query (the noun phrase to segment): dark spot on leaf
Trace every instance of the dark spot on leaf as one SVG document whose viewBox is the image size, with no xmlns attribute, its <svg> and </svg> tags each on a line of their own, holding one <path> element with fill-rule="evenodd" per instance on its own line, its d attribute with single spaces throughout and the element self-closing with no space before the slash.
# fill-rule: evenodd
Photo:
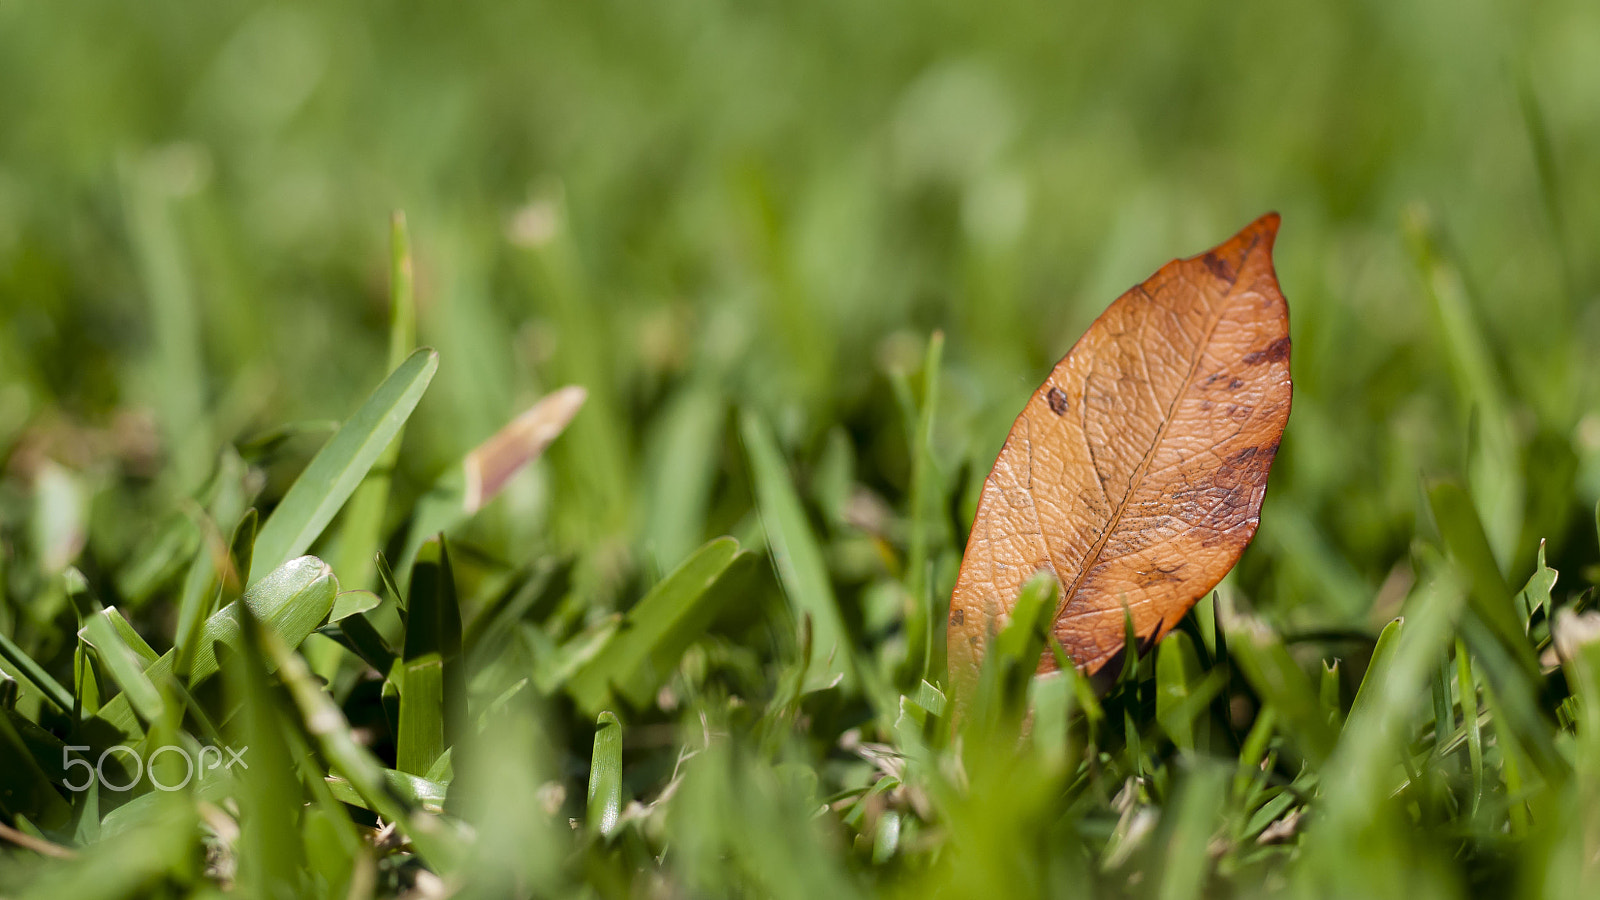
<svg viewBox="0 0 1600 900">
<path fill-rule="evenodd" d="M 1236 390 L 1245 383 L 1241 380 L 1236 378 L 1231 380 L 1227 386 L 1228 390 Z"/>
<path fill-rule="evenodd" d="M 964 623 L 964 610 L 960 608 L 952 610 L 950 617 L 951 624 L 958 626 L 962 626 Z"/>
<path fill-rule="evenodd" d="M 1277 452 L 1277 443 L 1268 446 L 1260 447 L 1247 447 L 1237 452 L 1226 461 L 1226 468 L 1231 472 L 1236 471 L 1244 483 L 1251 484 L 1263 483 Z"/>
<path fill-rule="evenodd" d="M 1063 416 L 1067 413 L 1069 406 L 1068 398 L 1065 393 L 1058 388 L 1052 387 L 1047 394 L 1047 401 L 1052 411 L 1059 416 Z"/>
<path fill-rule="evenodd" d="M 1202 258 L 1203 263 L 1212 274 L 1219 279 L 1227 282 L 1231 285 L 1236 280 L 1236 274 L 1226 261 L 1217 256 L 1212 252 L 1207 252 Z"/>
<path fill-rule="evenodd" d="M 1287 359 L 1290 349 L 1290 339 L 1282 336 L 1263 350 L 1251 352 L 1243 357 L 1243 362 L 1248 365 L 1255 365 L 1268 362 L 1277 362 Z"/>
</svg>

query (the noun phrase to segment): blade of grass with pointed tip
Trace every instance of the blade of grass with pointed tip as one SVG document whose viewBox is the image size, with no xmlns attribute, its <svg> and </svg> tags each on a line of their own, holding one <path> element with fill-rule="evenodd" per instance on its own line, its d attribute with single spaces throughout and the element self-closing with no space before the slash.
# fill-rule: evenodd
<svg viewBox="0 0 1600 900">
<path fill-rule="evenodd" d="M 1453 731 L 1454 721 L 1449 679 L 1449 659 L 1442 656 L 1438 661 L 1431 678 L 1431 691 L 1434 715 L 1433 740 L 1435 752 L 1442 753 Z"/>
<path fill-rule="evenodd" d="M 431 780 L 393 769 L 382 768 L 379 773 L 386 787 L 407 803 L 429 812 L 442 813 L 447 791 L 445 786 Z M 325 781 L 335 798 L 344 803 L 377 812 L 366 798 L 356 790 L 349 780 L 337 775 L 328 775 Z"/>
<path fill-rule="evenodd" d="M 1470 497 L 1459 485 L 1442 481 L 1428 492 L 1433 514 L 1453 562 L 1467 577 L 1470 615 L 1461 622 L 1460 631 L 1487 683 L 1500 701 L 1503 714 L 1510 717 L 1505 733 L 1522 745 L 1524 753 L 1540 771 L 1560 765 L 1538 696 L 1542 679 L 1534 649 L 1517 614 L 1517 602 L 1488 551 L 1488 543 Z"/>
<path fill-rule="evenodd" d="M 813 637 L 808 679 L 813 683 L 828 684 L 842 677 L 847 688 L 854 683 L 854 654 L 823 557 L 782 456 L 770 431 L 757 414 L 746 410 L 741 419 L 741 430 L 755 485 L 757 505 L 773 559 L 786 595 L 798 613 L 809 614 L 813 624 Z"/>
<path fill-rule="evenodd" d="M 450 784 L 454 777 L 453 748 L 446 748 L 435 761 L 433 765 L 425 775 L 425 780 L 446 786 Z"/>
<path fill-rule="evenodd" d="M 742 553 L 736 540 L 724 536 L 708 543 L 653 588 L 628 613 L 610 641 L 568 682 L 568 689 L 584 710 L 597 711 L 611 701 L 613 690 L 638 707 L 645 707 L 673 672 L 687 647 L 701 634 L 727 602 L 735 598 L 746 579 L 739 577 L 756 564 L 752 554 Z"/>
<path fill-rule="evenodd" d="M 328 620 L 330 624 L 338 623 L 350 616 L 367 612 L 378 606 L 382 601 L 375 593 L 365 590 L 344 590 L 338 594 Z"/>
<path fill-rule="evenodd" d="M 200 546 L 186 574 L 179 603 L 178 621 L 175 632 L 174 646 L 178 655 L 178 669 L 184 669 L 192 658 L 200 630 L 213 611 L 212 605 L 216 595 L 211 589 L 215 582 L 216 573 L 213 553 L 203 524 Z"/>
<path fill-rule="evenodd" d="M 305 551 L 344 504 L 410 416 L 437 369 L 438 353 L 423 347 L 410 355 L 380 386 L 314 457 L 261 527 L 255 543 L 249 585 L 259 576 Z"/>
<path fill-rule="evenodd" d="M 413 664 L 429 659 L 437 664 L 438 691 L 436 700 L 432 685 L 434 673 L 428 666 L 419 666 L 415 671 L 426 687 L 415 699 L 407 698 L 407 684 L 400 685 L 402 732 L 408 719 L 405 708 L 409 702 L 413 705 L 410 721 L 414 727 L 428 729 L 439 728 L 441 744 L 423 763 L 421 755 L 413 759 L 421 766 L 413 774 L 424 774 L 440 752 L 459 735 L 466 708 L 465 677 L 462 667 L 462 627 L 459 600 L 447 545 L 441 535 L 425 543 L 418 555 L 409 589 L 402 657 L 409 673 Z M 420 744 L 424 756 L 429 744 Z"/>
<path fill-rule="evenodd" d="M 254 546 L 259 526 L 259 512 L 252 506 L 245 511 L 235 528 L 229 544 L 228 555 L 228 571 L 223 573 L 216 603 L 219 608 L 239 598 L 245 592 L 247 576 L 253 563 Z"/>
<path fill-rule="evenodd" d="M 945 519 L 934 512 L 944 505 L 933 445 L 933 423 L 938 402 L 939 374 L 944 344 L 944 334 L 936 330 L 930 338 L 923 365 L 922 401 L 917 413 L 914 430 L 910 433 L 911 487 L 909 502 L 910 534 L 907 556 L 906 585 L 912 599 L 911 612 L 906 621 L 907 634 L 911 644 L 907 659 L 919 680 L 944 667 L 943 648 L 938 644 L 945 630 L 935 625 L 945 622 L 934 596 L 931 575 L 931 543 L 936 539 L 943 539 L 942 528 Z"/>
<path fill-rule="evenodd" d="M 0 657 L 6 661 L 22 679 L 63 712 L 71 711 L 74 707 L 73 695 L 9 638 L 4 633 L 0 633 Z"/>
<path fill-rule="evenodd" d="M 1074 743 L 1071 732 L 1072 716 L 1075 704 L 1076 682 L 1080 677 L 1076 669 L 1070 666 L 1034 680 L 1028 705 L 1035 715 L 1030 736 L 1038 753 L 1051 770 L 1061 772 L 1067 771 L 1072 759 Z"/>
<path fill-rule="evenodd" d="M 622 800 L 622 726 L 616 715 L 609 711 L 602 711 L 597 718 L 587 793 L 587 820 L 590 830 L 607 837 L 615 831 L 620 816 Z"/>
<path fill-rule="evenodd" d="M 1337 730 L 1342 723 L 1342 715 L 1340 681 L 1340 661 L 1335 659 L 1331 661 L 1324 660 L 1319 692 L 1319 701 L 1324 714 L 1331 725 Z"/>
<path fill-rule="evenodd" d="M 463 457 L 461 463 L 446 470 L 429 490 L 417 502 L 398 563 L 397 569 L 408 584 L 410 567 L 423 541 L 436 534 L 446 532 L 473 516 L 501 492 L 515 475 L 540 456 L 564 431 L 587 401 L 588 393 L 582 386 L 570 385 L 549 393 Z"/>
<path fill-rule="evenodd" d="M 1452 580 L 1442 579 L 1425 583 L 1408 604 L 1403 627 L 1399 619 L 1389 625 L 1366 673 L 1339 742 L 1324 768 L 1322 780 L 1328 830 L 1336 832 L 1371 820 L 1388 792 L 1389 779 L 1385 777 L 1409 738 L 1408 725 L 1423 695 L 1434 667 L 1450 642 L 1452 627 L 1465 600 L 1466 590 Z"/>
<path fill-rule="evenodd" d="M 125 642 L 104 610 L 88 617 L 78 636 L 96 650 L 106 671 L 119 686 L 136 712 L 146 721 L 153 721 L 161 715 L 164 705 L 160 692 L 145 673 L 148 663 Z"/>
<path fill-rule="evenodd" d="M 98 614 L 104 616 L 110 623 L 118 636 L 142 661 L 143 665 L 147 665 L 155 661 L 160 656 L 132 626 L 115 606 L 103 608 Z"/>
<path fill-rule="evenodd" d="M 1379 691 L 1378 685 L 1392 662 L 1393 655 L 1398 647 L 1405 624 L 1403 617 L 1391 620 L 1383 629 L 1376 642 L 1365 673 L 1353 700 L 1347 721 L 1355 718 L 1360 711 L 1373 702 Z M 1371 713 L 1362 712 L 1363 717 Z"/>
<path fill-rule="evenodd" d="M 1451 556 L 1470 580 L 1470 607 L 1493 631 L 1513 657 L 1530 672 L 1537 672 L 1537 663 L 1526 640 L 1524 627 L 1517 622 L 1511 592 L 1497 566 L 1472 500 L 1459 485 L 1446 481 L 1434 485 L 1429 492 L 1429 500 L 1436 524 Z"/>
<path fill-rule="evenodd" d="M 988 737 L 1000 729 L 1020 727 L 1027 689 L 1044 651 L 1060 585 L 1048 570 L 1040 570 L 1025 584 L 1007 621 L 993 639 L 975 677 L 964 679 L 954 672 L 951 688 L 956 720 L 964 734 Z"/>
<path fill-rule="evenodd" d="M 366 475 L 350 502 L 340 533 L 338 557 L 333 563 L 343 582 L 357 589 L 377 584 L 373 567 L 373 554 L 381 549 L 382 533 L 393 471 L 401 450 L 401 438 L 398 430 Z M 414 271 L 410 240 L 404 213 L 396 210 L 391 219 L 389 369 L 396 369 L 413 349 L 416 341 L 416 310 L 414 292 Z"/>
<path fill-rule="evenodd" d="M 1425 209 L 1414 208 L 1404 217 L 1403 225 L 1435 314 L 1433 319 L 1449 364 L 1461 408 L 1469 413 L 1472 429 L 1468 473 L 1474 507 L 1488 527 L 1485 544 L 1493 548 L 1490 558 L 1503 568 L 1511 562 L 1522 525 L 1524 496 L 1521 455 L 1507 398 L 1506 382 L 1474 309 L 1459 269 L 1443 256 L 1436 230 Z"/>
<path fill-rule="evenodd" d="M 1174 631 L 1158 646 L 1156 666 L 1156 719 L 1179 750 L 1195 751 L 1194 715 L 1202 710 L 1191 702 L 1200 684 L 1200 664 L 1192 640 L 1183 631 Z"/>
<path fill-rule="evenodd" d="M 1552 590 L 1557 582 L 1559 572 L 1546 566 L 1545 541 L 1541 539 L 1537 553 L 1536 566 L 1535 570 L 1517 596 L 1518 612 L 1523 616 L 1525 632 L 1530 626 L 1534 617 L 1540 610 L 1549 611 Z"/>
</svg>

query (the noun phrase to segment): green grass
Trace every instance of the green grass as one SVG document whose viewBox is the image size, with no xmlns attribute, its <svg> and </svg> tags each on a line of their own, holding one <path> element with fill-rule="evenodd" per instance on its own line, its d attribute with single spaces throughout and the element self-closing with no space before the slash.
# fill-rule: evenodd
<svg viewBox="0 0 1600 900">
<path fill-rule="evenodd" d="M 1600 878 L 1600 549 L 1595 512 L 1600 496 L 1600 14 L 1591 2 L 1158 5 L 880 2 L 620 4 L 108 3 L 0 5 L 0 896 L 967 896 L 1579 896 Z M 1167 259 L 1204 250 L 1269 208 L 1284 214 L 1276 265 L 1290 308 L 1296 398 L 1254 542 L 1233 574 L 1156 649 L 1102 684 L 1030 677 L 1044 643 L 1036 616 L 1018 615 L 974 684 L 946 682 L 942 621 L 981 483 L 1018 408 L 1097 313 Z M 1024 607 L 1047 611 L 1053 585 L 1037 583 Z M 103 758 L 100 788 L 72 791 Z"/>
</svg>

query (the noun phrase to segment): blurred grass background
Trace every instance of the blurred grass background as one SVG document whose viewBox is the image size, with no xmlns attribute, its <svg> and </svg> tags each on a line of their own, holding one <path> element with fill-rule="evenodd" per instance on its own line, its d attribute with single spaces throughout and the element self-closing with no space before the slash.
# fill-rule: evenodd
<svg viewBox="0 0 1600 900">
<path fill-rule="evenodd" d="M 951 371 L 936 428 L 943 461 L 978 482 L 1026 393 L 1108 301 L 1170 257 L 1200 251 L 1269 207 L 1286 216 L 1278 269 L 1292 307 L 1297 403 L 1249 573 L 1263 606 L 1312 620 L 1359 618 L 1410 539 L 1417 471 L 1464 466 L 1468 419 L 1401 219 L 1420 206 L 1461 273 L 1518 434 L 1577 455 L 1581 487 L 1530 513 L 1561 551 L 1570 517 L 1600 496 L 1600 419 L 1594 418 L 1600 272 L 1600 110 L 1600 14 L 1591 3 L 1483 4 L 1168 4 L 1138 12 L 1071 4 L 735 4 L 689 1 L 646 10 L 627 4 L 474 4 L 464 8 L 359 3 L 3 5 L 0 9 L 0 367 L 0 434 L 44 427 L 108 429 L 135 469 L 170 453 L 193 482 L 215 443 L 285 420 L 337 418 L 369 389 L 384 357 L 386 215 L 405 208 L 416 232 L 422 341 L 442 350 L 442 374 L 408 434 L 404 483 L 424 482 L 548 387 L 582 380 L 594 399 L 555 467 L 574 471 L 553 514 L 530 486 L 514 519 L 523 536 L 552 514 L 565 541 L 608 539 L 677 557 L 739 516 L 738 500 L 661 510 L 660 443 L 735 404 L 762 409 L 800 460 L 814 459 L 837 427 L 861 450 L 863 483 L 893 498 L 908 478 L 883 371 L 913 367 L 930 330 L 945 330 Z M 722 498 L 740 479 L 702 439 L 695 482 Z"/>
<path fill-rule="evenodd" d="M 512 3 L 85 3 L 0 2 L 0 426 L 11 626 L 43 576 L 76 563 L 107 599 L 137 608 L 140 542 L 205 482 L 224 443 L 260 446 L 290 422 L 288 449 L 262 456 L 263 507 L 280 497 L 333 421 L 349 415 L 389 368 L 388 215 L 405 209 L 415 243 L 419 342 L 440 350 L 439 374 L 405 431 L 386 536 L 438 475 L 542 394 L 567 383 L 588 388 L 588 404 L 551 451 L 458 535 L 466 581 L 556 558 L 577 558 L 572 617 L 590 624 L 631 601 L 716 534 L 765 544 L 739 411 L 770 432 L 793 472 L 848 628 L 893 667 L 917 641 L 900 629 L 906 581 L 945 602 L 980 484 L 1017 410 L 1051 365 L 1110 301 L 1171 257 L 1201 252 L 1269 208 L 1284 214 L 1276 266 L 1291 309 L 1295 403 L 1256 541 L 1225 589 L 1284 633 L 1376 633 L 1413 589 L 1415 542 L 1436 538 L 1423 479 L 1455 476 L 1468 483 L 1502 574 L 1515 586 L 1532 574 L 1541 538 L 1566 590 L 1597 578 L 1593 511 L 1600 488 L 1600 8 L 1592 2 L 1109 4 L 840 2 Z M 935 511 L 911 510 L 926 346 L 936 330 L 945 337 L 929 446 Z M 158 634 L 177 612 L 158 601 L 140 624 Z M 731 787 L 706 784 L 694 801 L 714 807 Z M 922 552 L 932 575 L 907 571 Z"/>
</svg>

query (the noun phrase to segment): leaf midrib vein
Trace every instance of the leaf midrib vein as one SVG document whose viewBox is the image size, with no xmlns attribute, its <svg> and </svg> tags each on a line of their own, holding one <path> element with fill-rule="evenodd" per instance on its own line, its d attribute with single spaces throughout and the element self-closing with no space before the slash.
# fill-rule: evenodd
<svg viewBox="0 0 1600 900">
<path fill-rule="evenodd" d="M 1142 482 L 1156 450 L 1161 444 L 1173 419 L 1176 407 L 1193 383 L 1200 364 L 1227 307 L 1238 287 L 1238 279 L 1250 261 L 1261 238 L 1256 235 L 1242 257 L 1234 280 L 1218 304 L 1217 310 L 1196 348 L 1189 370 L 1169 405 L 1147 450 L 1130 477 L 1125 491 L 1108 518 L 1105 526 L 1095 543 L 1084 557 L 1077 574 L 1068 589 L 1062 592 L 1060 602 L 1052 621 L 1058 621 L 1077 594 L 1121 520 L 1136 486 Z M 1141 284 L 1137 289 L 1143 291 L 1145 286 Z M 1098 468 L 1094 476 L 1099 480 Z"/>
</svg>

